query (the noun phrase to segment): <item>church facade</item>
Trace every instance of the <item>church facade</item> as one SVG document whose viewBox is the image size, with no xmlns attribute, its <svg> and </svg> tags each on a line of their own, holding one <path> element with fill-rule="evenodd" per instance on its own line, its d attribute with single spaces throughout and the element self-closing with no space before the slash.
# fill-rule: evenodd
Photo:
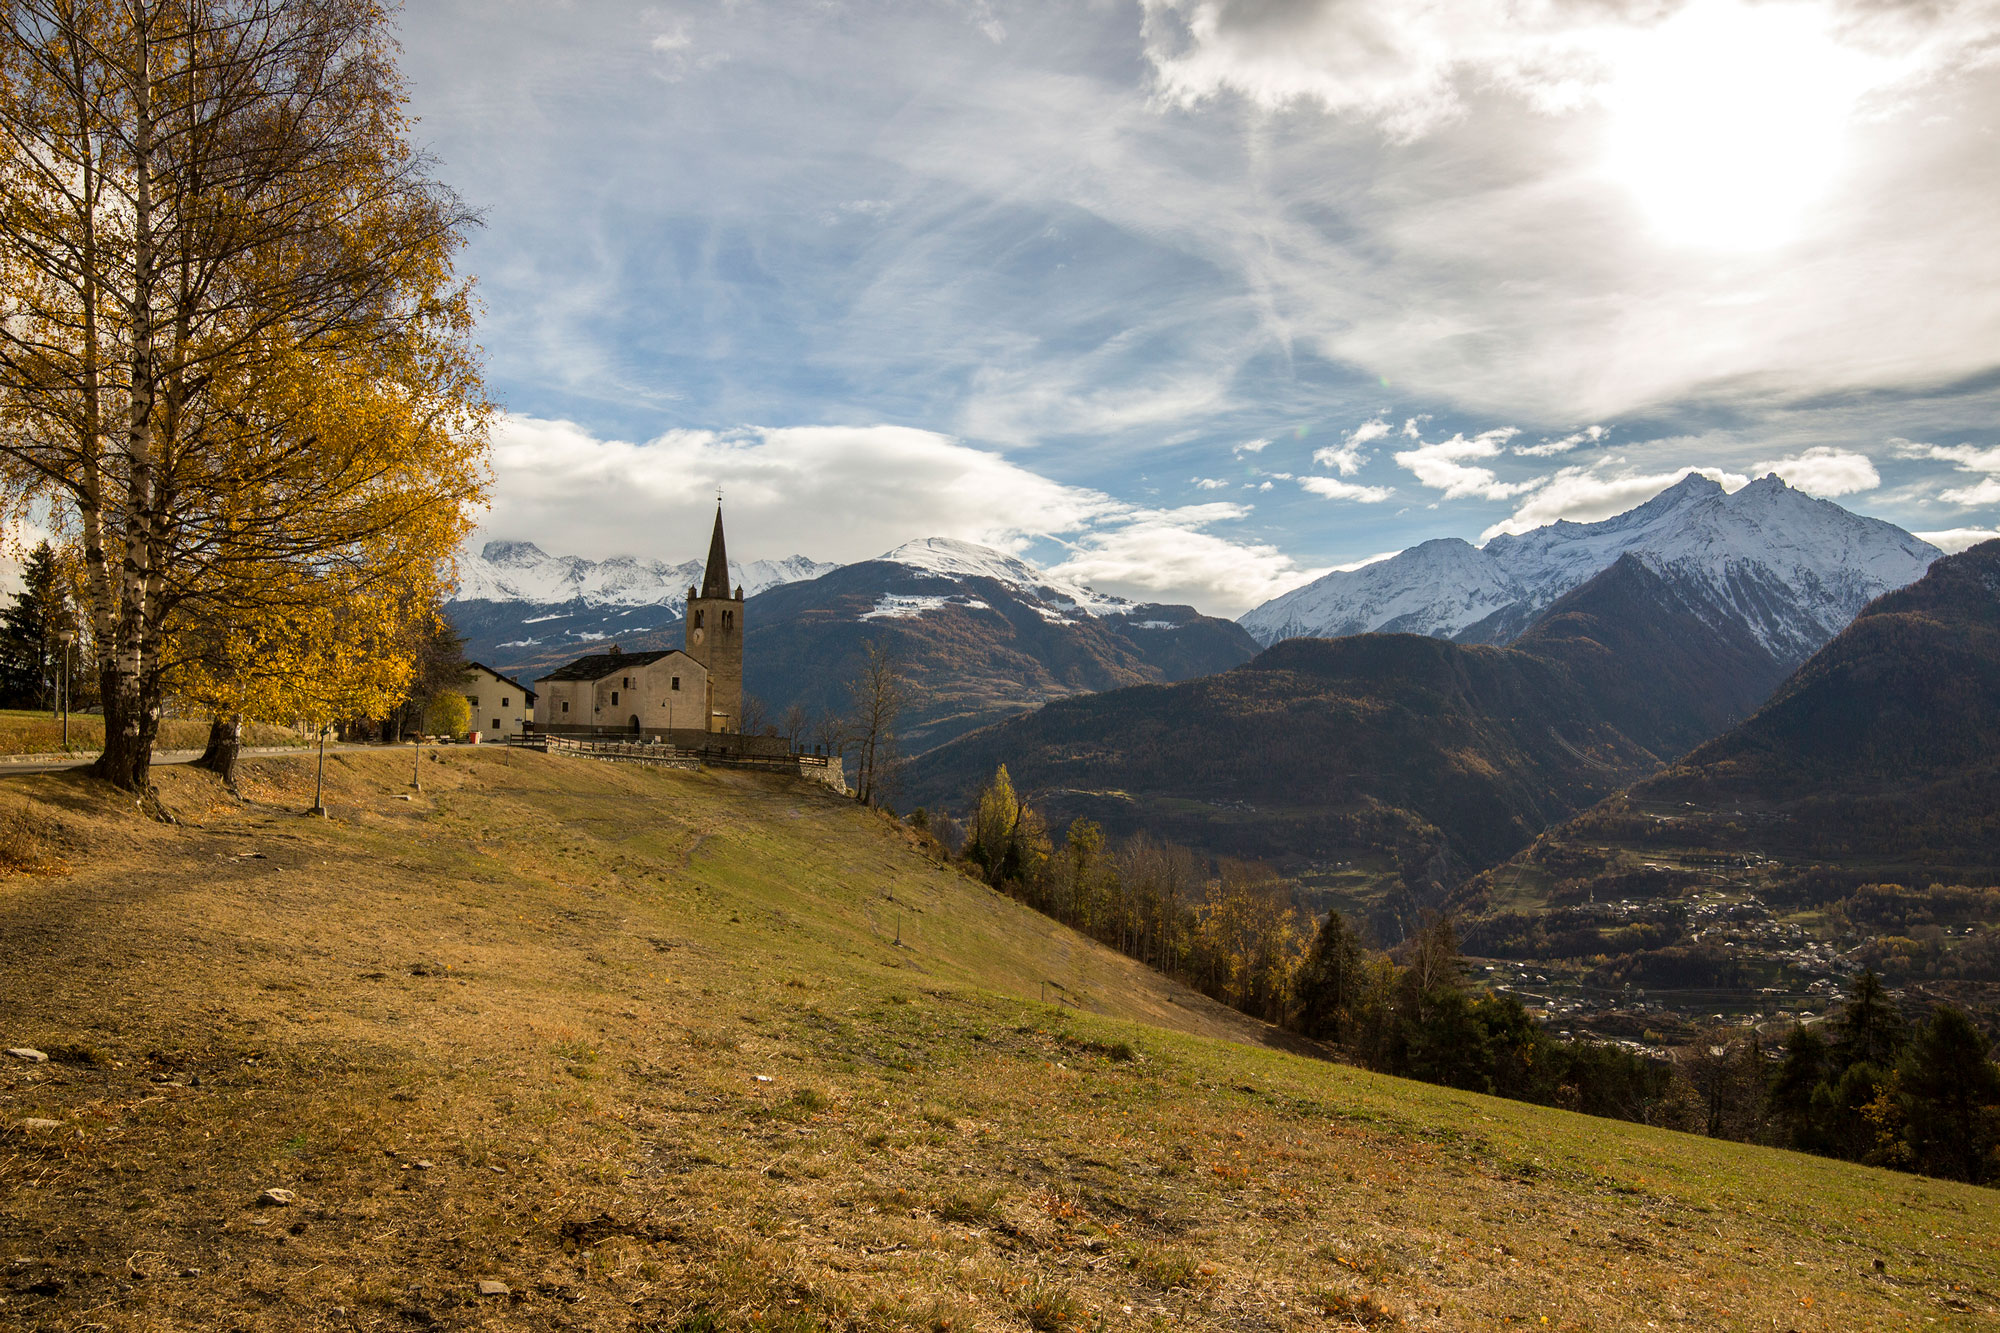
<svg viewBox="0 0 2000 1333">
<path fill-rule="evenodd" d="M 626 653 L 617 646 L 578 659 L 536 680 L 535 729 L 555 735 L 602 736 L 620 735 L 663 741 L 690 748 L 758 748 L 759 737 L 743 737 L 744 594 L 741 588 L 730 588 L 722 515 L 719 504 L 701 584 L 688 590 L 683 649 Z"/>
</svg>

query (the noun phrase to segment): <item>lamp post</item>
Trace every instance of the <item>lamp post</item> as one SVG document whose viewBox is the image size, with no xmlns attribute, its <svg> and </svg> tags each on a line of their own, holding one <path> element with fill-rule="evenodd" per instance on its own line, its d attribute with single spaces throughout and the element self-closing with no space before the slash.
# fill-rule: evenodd
<svg viewBox="0 0 2000 1333">
<path fill-rule="evenodd" d="M 314 805 L 308 813 L 323 818 L 329 817 L 323 802 L 323 782 L 326 735 L 331 726 L 322 721 L 319 726 L 318 743 L 318 760 L 317 764 Z"/>
<path fill-rule="evenodd" d="M 58 632 L 58 638 L 63 650 L 63 661 L 62 674 L 58 684 L 58 692 L 62 716 L 62 748 L 66 754 L 69 749 L 68 732 L 70 664 L 70 649 L 76 637 L 75 630 L 65 629 Z"/>
</svg>

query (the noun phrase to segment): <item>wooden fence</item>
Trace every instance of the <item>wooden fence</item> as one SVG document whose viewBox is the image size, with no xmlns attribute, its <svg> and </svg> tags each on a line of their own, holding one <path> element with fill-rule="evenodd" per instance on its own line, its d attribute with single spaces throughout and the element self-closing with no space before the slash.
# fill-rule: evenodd
<svg viewBox="0 0 2000 1333">
<path fill-rule="evenodd" d="M 699 770 L 704 764 L 794 774 L 822 783 L 845 793 L 844 766 L 826 755 L 745 755 L 720 747 L 693 750 L 664 743 L 567 737 L 542 732 L 507 736 L 507 746 L 611 761 L 647 763 L 663 767 Z"/>
</svg>

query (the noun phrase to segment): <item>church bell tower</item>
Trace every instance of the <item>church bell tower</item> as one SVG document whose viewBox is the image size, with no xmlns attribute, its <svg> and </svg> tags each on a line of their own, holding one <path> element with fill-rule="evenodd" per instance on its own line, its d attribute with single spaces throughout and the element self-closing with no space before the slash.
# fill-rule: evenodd
<svg viewBox="0 0 2000 1333">
<path fill-rule="evenodd" d="M 731 593 L 721 510 L 719 501 L 702 586 L 689 589 L 686 617 L 686 652 L 706 667 L 708 731 L 734 734 L 742 730 L 743 596 L 740 587 Z"/>
</svg>

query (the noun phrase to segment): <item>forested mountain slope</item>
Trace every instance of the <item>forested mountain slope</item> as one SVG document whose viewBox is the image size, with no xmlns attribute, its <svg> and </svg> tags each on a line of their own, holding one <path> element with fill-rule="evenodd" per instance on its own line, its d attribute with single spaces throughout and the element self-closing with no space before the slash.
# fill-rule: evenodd
<svg viewBox="0 0 2000 1333">
<path fill-rule="evenodd" d="M 1120 833 L 1142 828 L 1207 850 L 1297 866 L 1370 851 L 1395 853 L 1410 874 L 1449 879 L 1453 870 L 1490 864 L 1524 845 L 1545 827 L 1600 799 L 1750 712 L 1781 674 L 1767 652 L 1735 626 L 1709 624 L 1648 567 L 1628 557 L 1565 597 L 1511 648 L 1458 645 L 1412 634 L 1288 640 L 1232 672 L 1182 684 L 1065 700 L 965 737 L 913 764 L 906 799 L 963 810 L 998 763 L 1059 822 L 1083 814 Z"/>
<path fill-rule="evenodd" d="M 775 712 L 795 703 L 820 714 L 844 712 L 868 643 L 893 655 L 905 684 L 902 742 L 912 752 L 926 750 L 972 728 L 1052 699 L 1146 682 L 1178 681 L 1227 669 L 1250 658 L 1257 646 L 1239 626 L 1183 607 L 1135 603 L 1048 585 L 1039 571 L 1001 553 L 963 543 L 913 543 L 887 556 L 763 594 L 745 607 L 747 687 Z"/>
<path fill-rule="evenodd" d="M 2000 866 L 2000 541 L 1990 541 L 1940 561 L 1917 584 L 1881 597 L 1782 686 L 1762 711 L 1630 792 L 1634 804 L 1673 803 L 1716 811 L 1719 826 L 1741 811 L 1757 814 L 1755 830 L 1716 828 L 1714 835 L 1789 852 Z"/>
</svg>

